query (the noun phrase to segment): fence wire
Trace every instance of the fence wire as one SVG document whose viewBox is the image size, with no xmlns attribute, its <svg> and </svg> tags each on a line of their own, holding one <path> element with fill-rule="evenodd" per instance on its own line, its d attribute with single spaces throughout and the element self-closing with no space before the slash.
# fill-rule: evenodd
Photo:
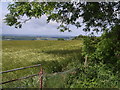
<svg viewBox="0 0 120 90">
<path fill-rule="evenodd" d="M 65 86 L 66 80 L 68 75 L 71 74 L 75 74 L 77 69 L 78 68 L 74 68 L 63 72 L 58 72 L 50 74 L 44 72 L 42 76 L 44 78 L 42 79 L 43 85 L 42 84 L 43 88 L 64 88 Z M 36 76 L 26 79 L 13 82 L 11 82 L 3 85 L 2 84 L 3 88 L 9 88 L 7 87 L 12 88 L 40 88 L 40 86 L 39 75 L 38 77 L 39 73 L 38 75 L 36 74 L 38 76 Z"/>
<path fill-rule="evenodd" d="M 77 69 L 78 68 L 74 68 L 72 69 L 71 69 L 67 71 L 54 73 L 52 74 L 44 74 L 43 77 L 43 88 L 64 88 L 65 87 L 66 79 L 68 79 L 68 75 L 73 74 L 75 74 Z"/>
</svg>

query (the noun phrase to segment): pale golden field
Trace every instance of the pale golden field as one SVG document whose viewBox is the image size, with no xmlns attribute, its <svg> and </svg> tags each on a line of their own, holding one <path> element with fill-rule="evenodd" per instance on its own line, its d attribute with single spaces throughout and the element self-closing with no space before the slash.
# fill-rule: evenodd
<svg viewBox="0 0 120 90">
<path fill-rule="evenodd" d="M 67 69 L 67 65 L 68 61 L 74 63 L 74 60 L 80 60 L 80 55 L 82 43 L 82 41 L 78 40 L 59 41 L 52 40 L 46 41 L 48 40 L 38 40 L 34 41 L 30 40 L 32 41 L 2 41 L 2 70 L 4 71 L 16 68 L 24 67 L 25 66 L 29 66 L 37 64 L 42 64 L 42 65 L 45 69 L 46 72 L 51 72 L 53 71 L 50 70 L 54 70 L 53 72 L 60 71 L 63 71 L 64 69 L 63 67 L 62 69 L 60 68 L 65 66 Z M 11 72 L 3 74 L 3 81 L 4 81 L 12 79 L 17 78 L 28 75 L 33 74 L 34 74 L 38 73 L 40 68 L 38 67 L 39 68 L 34 67 L 36 68 L 31 68 L 26 70 L 22 70 L 13 72 Z M 60 62 L 62 62 L 62 64 L 60 65 L 57 64 Z M 69 64 L 68 66 L 70 66 Z"/>
</svg>

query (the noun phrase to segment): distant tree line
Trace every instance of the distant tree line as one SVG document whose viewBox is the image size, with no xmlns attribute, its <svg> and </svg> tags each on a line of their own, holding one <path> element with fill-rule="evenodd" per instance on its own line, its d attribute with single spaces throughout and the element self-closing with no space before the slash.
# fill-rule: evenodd
<svg viewBox="0 0 120 90">
<path fill-rule="evenodd" d="M 64 41 L 66 39 L 62 38 L 58 38 L 58 40 L 60 40 Z"/>
</svg>

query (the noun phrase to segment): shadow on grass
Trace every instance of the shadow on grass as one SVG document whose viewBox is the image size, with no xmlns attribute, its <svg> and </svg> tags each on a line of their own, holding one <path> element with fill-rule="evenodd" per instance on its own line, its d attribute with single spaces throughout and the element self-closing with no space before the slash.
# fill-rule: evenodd
<svg viewBox="0 0 120 90">
<path fill-rule="evenodd" d="M 68 55 L 70 55 L 70 57 L 67 57 L 63 56 L 66 58 L 62 60 L 60 60 L 58 61 L 53 59 L 53 61 L 46 61 L 42 60 L 44 61 L 33 62 L 33 64 L 42 64 L 44 74 L 45 73 L 50 73 L 63 72 L 69 70 L 73 68 L 77 68 L 81 62 L 83 62 L 84 59 L 83 58 L 81 54 L 81 49 L 74 49 L 72 50 L 57 50 L 45 51 L 44 53 L 56 55 L 59 57 L 59 56 Z M 53 88 L 59 87 L 63 87 L 61 88 L 65 87 L 67 81 L 69 81 L 69 78 L 65 78 L 70 74 L 57 74 L 57 75 L 50 77 L 50 76 L 46 78 L 45 79 L 44 84 L 45 86 L 43 87 L 55 87 Z M 59 80 L 59 84 L 58 82 Z"/>
<path fill-rule="evenodd" d="M 41 64 L 43 69 L 44 69 L 45 72 L 50 73 L 58 72 L 62 71 L 62 67 L 60 63 L 61 62 L 55 61 L 46 61 L 42 60 L 42 61 L 35 62 L 32 64 Z"/>
<path fill-rule="evenodd" d="M 44 53 L 51 54 L 58 55 L 62 56 L 68 54 L 77 53 L 75 54 L 81 53 L 81 47 L 80 49 L 76 49 L 68 50 L 55 50 L 43 51 L 45 50 L 41 51 Z M 40 53 L 39 51 L 38 53 Z"/>
<path fill-rule="evenodd" d="M 56 56 L 70 55 L 70 57 L 66 57 L 65 59 L 59 61 L 55 60 L 49 61 L 44 61 L 44 60 L 36 62 L 33 62 L 33 64 L 42 64 L 44 69 L 46 69 L 44 71 L 49 73 L 60 72 L 66 69 L 66 66 L 67 68 L 69 63 L 69 67 L 74 67 L 78 65 L 79 63 L 83 62 L 84 59 L 83 58 L 81 54 L 81 49 L 74 49 L 72 50 L 53 50 L 44 52 L 44 53 L 58 55 Z"/>
</svg>

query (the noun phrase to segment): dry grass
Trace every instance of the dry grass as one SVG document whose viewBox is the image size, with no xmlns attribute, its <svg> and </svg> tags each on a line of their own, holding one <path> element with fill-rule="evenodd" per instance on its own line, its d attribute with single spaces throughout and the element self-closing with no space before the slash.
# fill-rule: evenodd
<svg viewBox="0 0 120 90">
<path fill-rule="evenodd" d="M 52 66 L 53 62 L 56 63 L 54 66 L 55 68 L 57 65 L 57 62 L 68 60 L 72 60 L 80 58 L 78 56 L 80 52 L 80 49 L 82 45 L 82 41 L 78 40 L 61 41 L 57 41 L 51 40 L 52 41 L 42 40 L 38 40 L 36 41 L 2 41 L 3 46 L 2 60 L 2 70 L 4 71 L 12 69 L 21 67 L 28 66 L 41 63 L 44 65 L 45 65 L 47 61 L 47 65 Z M 3 74 L 3 81 L 9 80 L 13 78 L 18 78 L 22 76 L 25 76 L 30 74 L 34 74 L 39 72 L 39 68 L 31 68 L 33 69 L 29 69 L 20 71 L 11 72 L 6 74 Z M 48 68 L 50 69 L 49 66 Z"/>
</svg>

